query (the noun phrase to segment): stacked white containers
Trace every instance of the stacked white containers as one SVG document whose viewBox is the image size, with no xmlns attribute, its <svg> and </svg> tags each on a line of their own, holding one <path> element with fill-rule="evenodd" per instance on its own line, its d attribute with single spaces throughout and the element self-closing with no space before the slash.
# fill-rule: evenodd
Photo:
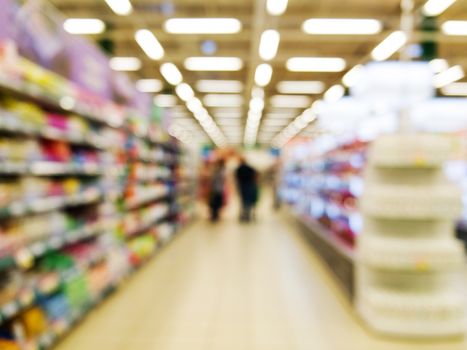
<svg viewBox="0 0 467 350">
<path fill-rule="evenodd" d="M 440 135 L 411 133 L 408 129 L 398 134 L 382 136 L 375 141 L 371 148 L 365 179 L 365 190 L 360 203 L 364 219 L 364 228 L 358 242 L 356 306 L 361 316 L 372 329 L 385 334 L 412 337 L 431 337 L 460 335 L 466 331 L 464 299 L 461 273 L 464 262 L 463 246 L 454 236 L 454 223 L 461 215 L 461 192 L 445 178 L 442 167 L 451 154 L 452 146 L 450 139 Z M 353 92 L 360 99 L 366 98 L 370 105 L 390 111 L 406 111 L 433 95 L 431 80 L 432 73 L 419 63 L 397 63 L 371 64 L 361 83 Z"/>
</svg>

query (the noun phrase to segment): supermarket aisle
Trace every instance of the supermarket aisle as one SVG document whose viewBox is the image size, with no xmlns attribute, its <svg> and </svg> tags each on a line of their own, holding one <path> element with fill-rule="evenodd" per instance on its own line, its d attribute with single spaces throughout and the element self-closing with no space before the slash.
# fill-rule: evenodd
<svg viewBox="0 0 467 350">
<path fill-rule="evenodd" d="M 269 203 L 264 203 L 258 222 L 250 226 L 239 225 L 232 216 L 218 225 L 198 222 L 186 231 L 115 295 L 95 312 L 59 346 L 58 350 L 81 350 L 85 349 L 114 350 L 189 350 L 354 350 L 429 350 L 458 350 L 467 348 L 466 343 L 455 341 L 437 344 L 393 342 L 372 336 L 360 324 L 332 279 L 286 216 L 269 212 Z"/>
</svg>

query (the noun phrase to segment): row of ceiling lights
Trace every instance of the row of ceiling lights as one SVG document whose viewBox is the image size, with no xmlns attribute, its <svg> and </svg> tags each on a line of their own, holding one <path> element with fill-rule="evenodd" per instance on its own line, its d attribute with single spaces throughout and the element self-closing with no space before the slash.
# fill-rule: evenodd
<svg viewBox="0 0 467 350">
<path fill-rule="evenodd" d="M 382 29 L 381 22 L 373 19 L 309 19 L 303 23 L 302 28 L 308 34 L 340 34 L 367 35 L 379 33 Z M 166 20 L 164 28 L 167 32 L 177 34 L 225 34 L 239 32 L 242 27 L 241 22 L 236 19 L 175 19 Z M 337 57 L 295 57 L 288 60 L 285 66 L 291 71 L 308 71 L 339 72 L 346 68 L 346 61 Z M 240 70 L 244 63 L 237 57 L 190 57 L 185 62 L 185 68 L 192 70 L 224 70 Z M 388 58 L 407 42 L 404 32 L 396 31 L 383 40 L 371 53 L 374 60 L 384 60 Z M 255 106 L 255 109 L 250 108 L 245 137 L 245 143 L 254 144 L 264 105 L 264 91 L 261 97 L 255 96 L 253 91 L 250 107 Z M 143 29 L 136 32 L 135 39 L 149 58 L 159 61 L 164 55 L 164 50 L 152 32 Z M 265 30 L 260 39 L 259 56 L 265 61 L 270 61 L 276 56 L 280 40 L 280 33 L 274 30 Z M 211 137 L 215 138 L 218 144 L 226 142 L 224 136 L 197 98 L 200 110 L 195 116 Z M 106 27 L 91 19 L 70 19 L 65 22 L 65 29 L 73 33 L 82 31 L 83 27 L 78 21 L 87 21 L 87 29 L 93 29 L 97 32 L 103 31 Z M 119 70 L 138 70 L 142 63 L 134 57 L 114 57 L 111 61 L 112 68 Z M 432 16 L 440 14 L 456 1 L 454 0 L 428 0 L 424 7 L 425 14 Z M 273 69 L 268 63 L 261 63 L 255 71 L 255 84 L 261 87 L 268 85 L 272 77 Z M 450 35 L 467 35 L 467 21 L 448 21 L 442 24 L 442 31 Z M 176 66 L 170 63 L 165 63 L 165 75 L 161 65 L 161 73 L 168 82 L 174 85 L 181 84 L 181 74 Z M 131 13 L 132 7 L 128 0 L 105 0 L 114 12 L 120 15 L 127 15 Z M 287 0 L 268 0 L 267 9 L 271 15 L 282 15 L 287 7 Z M 324 98 L 330 101 L 337 100 L 345 93 L 342 85 L 334 85 L 325 93 Z M 156 80 L 143 80 L 138 83 L 140 90 L 157 90 L 159 86 Z M 344 84 L 348 85 L 349 76 L 356 69 L 351 69 L 344 78 Z M 213 107 L 217 103 L 210 103 L 210 97 L 206 95 L 205 104 Z M 287 82 L 282 82 L 280 86 L 284 94 L 288 89 L 284 87 Z M 290 87 L 289 93 L 298 93 L 297 87 Z M 455 66 L 451 72 L 459 74 L 459 67 Z M 242 98 L 235 97 L 237 106 Z M 218 100 L 218 96 L 212 96 L 211 100 Z M 309 88 L 312 84 L 303 83 Z M 89 21 L 94 21 L 94 28 Z M 322 82 L 314 82 L 316 86 Z M 226 101 L 233 96 L 223 99 Z M 300 116 L 295 120 L 301 120 Z"/>
</svg>

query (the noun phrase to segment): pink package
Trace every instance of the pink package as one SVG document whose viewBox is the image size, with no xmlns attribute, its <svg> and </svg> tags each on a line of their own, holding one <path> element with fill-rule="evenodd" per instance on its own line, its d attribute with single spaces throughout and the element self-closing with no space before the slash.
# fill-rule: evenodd
<svg viewBox="0 0 467 350">
<path fill-rule="evenodd" d="M 49 126 L 63 130 L 68 130 L 68 119 L 66 116 L 59 114 L 52 113 L 48 113 L 47 116 L 47 121 Z"/>
</svg>

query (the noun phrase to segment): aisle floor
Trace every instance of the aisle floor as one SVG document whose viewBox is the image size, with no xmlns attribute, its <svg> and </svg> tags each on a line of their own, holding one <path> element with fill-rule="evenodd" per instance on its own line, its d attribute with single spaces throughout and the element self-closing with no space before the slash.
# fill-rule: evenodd
<svg viewBox="0 0 467 350">
<path fill-rule="evenodd" d="M 58 350 L 303 350 L 467 350 L 466 340 L 456 340 L 420 343 L 385 339 L 371 334 L 360 322 L 335 281 L 286 214 L 277 214 L 269 210 L 269 204 L 265 202 L 255 224 L 239 225 L 231 212 L 220 224 L 213 224 L 200 220 L 188 228 L 145 267 L 133 277 L 113 296 L 90 314 L 85 321 L 60 344 Z"/>
</svg>

